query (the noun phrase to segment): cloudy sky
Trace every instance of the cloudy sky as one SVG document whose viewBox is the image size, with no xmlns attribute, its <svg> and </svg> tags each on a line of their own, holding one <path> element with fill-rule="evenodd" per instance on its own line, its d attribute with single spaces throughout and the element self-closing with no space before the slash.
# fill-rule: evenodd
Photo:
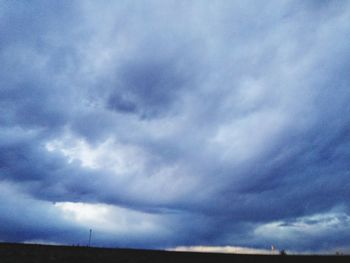
<svg viewBox="0 0 350 263">
<path fill-rule="evenodd" d="M 269 249 L 272 245 L 295 252 L 350 250 L 350 1 L 257 1 L 22 1 L 0 0 L 0 241 L 35 242 L 84 245 L 88 242 L 89 229 L 93 230 L 93 246 L 154 248 L 219 247 L 229 246 Z"/>
</svg>

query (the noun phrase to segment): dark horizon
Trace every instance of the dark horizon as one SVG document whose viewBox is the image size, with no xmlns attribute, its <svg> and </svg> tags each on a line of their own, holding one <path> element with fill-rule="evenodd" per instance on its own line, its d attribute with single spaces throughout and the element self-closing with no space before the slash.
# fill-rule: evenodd
<svg viewBox="0 0 350 263">
<path fill-rule="evenodd" d="M 179 254 L 198 255 L 233 255 L 252 256 L 267 257 L 274 256 L 279 257 L 290 256 L 294 258 L 313 257 L 320 258 L 325 257 L 331 258 L 340 257 L 349 258 L 350 256 L 349 254 L 345 254 L 339 251 L 332 253 L 325 254 L 305 253 L 306 254 L 291 253 L 285 250 L 277 251 L 274 253 L 252 253 L 230 252 L 190 251 L 182 251 L 161 249 L 151 248 L 140 248 L 118 247 L 109 247 L 93 246 L 74 244 L 70 245 L 66 244 L 65 245 L 53 244 L 27 243 L 22 243 L 0 242 L 0 250 L 4 250 L 7 248 L 10 250 L 15 249 L 19 249 L 23 248 L 29 251 L 33 248 L 47 248 L 48 251 L 51 248 L 65 248 L 69 250 L 73 249 L 79 249 L 94 250 L 97 254 L 99 250 L 100 251 L 127 251 L 131 253 L 132 256 L 132 252 L 156 252 L 165 253 L 171 255 Z"/>
</svg>

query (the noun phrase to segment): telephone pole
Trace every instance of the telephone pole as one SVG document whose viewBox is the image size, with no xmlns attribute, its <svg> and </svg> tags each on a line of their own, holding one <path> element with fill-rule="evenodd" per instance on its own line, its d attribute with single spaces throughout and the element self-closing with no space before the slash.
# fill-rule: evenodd
<svg viewBox="0 0 350 263">
<path fill-rule="evenodd" d="M 89 234 L 89 238 L 88 247 L 92 246 L 91 245 L 91 239 L 92 233 L 92 229 L 90 229 Z"/>
</svg>

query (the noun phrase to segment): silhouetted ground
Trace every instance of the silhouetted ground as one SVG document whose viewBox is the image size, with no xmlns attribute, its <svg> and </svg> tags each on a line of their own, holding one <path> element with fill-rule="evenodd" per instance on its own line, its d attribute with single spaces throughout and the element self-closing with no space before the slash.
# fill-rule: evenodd
<svg viewBox="0 0 350 263">
<path fill-rule="evenodd" d="M 55 262 L 71 262 L 102 263 L 106 262 L 125 263 L 145 263 L 178 262 L 204 263 L 211 262 L 228 262 L 232 263 L 249 262 L 298 262 L 302 261 L 309 262 L 350 262 L 350 256 L 302 256 L 288 255 L 284 256 L 274 255 L 252 255 L 230 254 L 206 253 L 180 252 L 159 251 L 153 250 L 119 249 L 93 248 L 85 247 L 55 246 L 43 245 L 21 244 L 0 243 L 0 263 L 26 263 Z"/>
</svg>

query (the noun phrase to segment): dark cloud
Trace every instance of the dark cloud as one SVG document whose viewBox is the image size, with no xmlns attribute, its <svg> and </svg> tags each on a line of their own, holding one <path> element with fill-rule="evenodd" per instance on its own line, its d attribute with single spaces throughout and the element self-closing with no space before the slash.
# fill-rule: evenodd
<svg viewBox="0 0 350 263">
<path fill-rule="evenodd" d="M 232 245 L 265 247 L 277 242 L 285 248 L 300 251 L 327 251 L 348 245 L 350 185 L 348 164 L 349 158 L 349 70 L 348 23 L 350 16 L 349 5 L 339 1 L 293 1 L 262 3 L 251 1 L 240 3 L 221 1 L 207 5 L 200 2 L 167 2 L 153 1 L 136 5 L 126 2 L 38 3 L 29 4 L 1 1 L 0 56 L 2 63 L 0 74 L 0 186 L 3 191 L 0 203 L 0 224 L 8 226 L 0 231 L 0 240 L 81 243 L 88 229 L 95 228 L 97 244 L 108 246 L 153 247 L 171 247 L 183 245 Z M 28 220 L 21 220 L 23 213 Z"/>
<path fill-rule="evenodd" d="M 179 68 L 181 60 L 181 57 L 172 59 L 161 61 L 154 61 L 154 58 L 147 56 L 140 61 L 137 60 L 133 62 L 124 64 L 118 75 L 119 79 L 107 101 L 107 108 L 127 113 L 136 113 L 142 118 L 163 117 L 171 109 L 173 105 L 178 99 L 178 93 L 182 91 L 186 86 L 190 85 L 186 81 L 191 78 L 195 78 L 195 76 L 185 76 L 189 73 L 183 72 L 185 68 Z"/>
</svg>

